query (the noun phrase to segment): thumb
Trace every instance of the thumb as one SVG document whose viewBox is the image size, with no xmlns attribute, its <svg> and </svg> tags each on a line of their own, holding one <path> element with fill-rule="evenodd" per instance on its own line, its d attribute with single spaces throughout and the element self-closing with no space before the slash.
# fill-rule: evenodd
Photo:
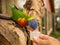
<svg viewBox="0 0 60 45">
<path fill-rule="evenodd" d="M 38 43 L 38 38 L 34 37 L 33 39 L 33 43 L 38 44 L 39 42 Z"/>
<path fill-rule="evenodd" d="M 39 38 L 42 39 L 48 40 L 50 37 L 48 35 L 40 34 Z"/>
<path fill-rule="evenodd" d="M 49 45 L 49 43 L 50 45 L 49 40 L 47 40 L 39 38 L 37 40 L 34 36 L 33 41 L 35 43 L 41 45 Z"/>
<path fill-rule="evenodd" d="M 49 43 L 50 45 L 49 40 L 39 39 L 38 39 L 37 42 L 39 45 L 49 45 Z"/>
</svg>

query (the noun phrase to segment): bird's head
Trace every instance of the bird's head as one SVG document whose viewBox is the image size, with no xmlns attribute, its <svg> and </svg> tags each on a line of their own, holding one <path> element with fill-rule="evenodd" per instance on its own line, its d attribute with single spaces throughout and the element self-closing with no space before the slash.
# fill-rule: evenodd
<svg viewBox="0 0 60 45">
<path fill-rule="evenodd" d="M 31 30 L 35 30 L 37 28 L 38 24 L 38 23 L 36 19 L 32 19 L 34 20 L 31 20 L 27 22 L 30 29 Z"/>
</svg>

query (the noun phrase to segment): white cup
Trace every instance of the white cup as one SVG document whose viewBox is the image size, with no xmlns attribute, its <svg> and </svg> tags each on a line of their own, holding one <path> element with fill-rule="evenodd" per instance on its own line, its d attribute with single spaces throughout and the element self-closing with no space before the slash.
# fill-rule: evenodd
<svg viewBox="0 0 60 45">
<path fill-rule="evenodd" d="M 38 31 L 32 31 L 34 32 L 30 32 L 30 39 L 33 40 L 33 38 L 37 38 L 36 39 L 40 36 L 40 32 Z"/>
</svg>

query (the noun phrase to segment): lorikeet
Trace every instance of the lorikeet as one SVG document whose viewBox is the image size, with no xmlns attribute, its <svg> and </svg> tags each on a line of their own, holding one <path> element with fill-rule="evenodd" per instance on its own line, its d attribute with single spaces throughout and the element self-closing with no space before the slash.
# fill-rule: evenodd
<svg viewBox="0 0 60 45">
<path fill-rule="evenodd" d="M 37 28 L 38 24 L 37 20 L 33 17 L 31 16 L 29 16 L 22 11 L 18 9 L 17 9 L 12 5 L 9 6 L 12 12 L 12 16 L 13 14 L 12 19 L 15 21 L 22 27 L 24 26 L 25 27 L 29 26 L 30 27 L 34 30 Z"/>
</svg>

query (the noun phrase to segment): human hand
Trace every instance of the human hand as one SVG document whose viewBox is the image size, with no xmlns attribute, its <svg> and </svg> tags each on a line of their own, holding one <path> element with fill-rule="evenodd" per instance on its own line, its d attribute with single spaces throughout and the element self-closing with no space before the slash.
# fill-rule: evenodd
<svg viewBox="0 0 60 45">
<path fill-rule="evenodd" d="M 38 36 L 40 37 L 36 39 L 35 36 L 33 40 L 33 45 L 60 45 L 60 42 L 56 39 L 47 35 L 40 34 L 42 35 Z"/>
</svg>

